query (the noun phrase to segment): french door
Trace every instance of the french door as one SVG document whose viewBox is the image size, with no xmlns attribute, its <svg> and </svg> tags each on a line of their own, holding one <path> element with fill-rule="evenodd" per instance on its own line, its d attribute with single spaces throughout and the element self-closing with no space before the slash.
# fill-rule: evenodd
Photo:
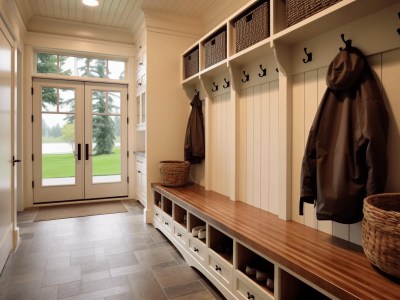
<svg viewBox="0 0 400 300">
<path fill-rule="evenodd" d="M 45 79 L 33 79 L 33 184 L 34 203 L 41 203 L 85 199 L 124 197 L 128 195 L 127 160 L 127 86 L 123 85 L 68 81 Z"/>
</svg>

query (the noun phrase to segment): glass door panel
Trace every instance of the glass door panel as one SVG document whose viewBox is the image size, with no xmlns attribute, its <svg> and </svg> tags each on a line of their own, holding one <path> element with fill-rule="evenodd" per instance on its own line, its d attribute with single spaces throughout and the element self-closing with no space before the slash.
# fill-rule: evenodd
<svg viewBox="0 0 400 300">
<path fill-rule="evenodd" d="M 127 173 L 127 113 L 127 87 L 122 85 L 101 84 L 87 83 L 85 93 L 86 101 L 86 115 L 85 120 L 90 120 L 90 124 L 85 124 L 85 144 L 89 151 L 85 161 L 86 167 L 85 176 L 86 180 L 85 193 L 87 198 L 96 198 L 101 194 L 110 197 L 119 197 L 128 195 Z"/>
<path fill-rule="evenodd" d="M 84 196 L 83 173 L 84 164 L 82 159 L 83 129 L 83 84 L 81 83 L 35 79 L 33 83 L 34 88 L 33 105 L 34 116 L 33 129 L 34 187 L 34 202 L 37 203 L 80 199 Z"/>
</svg>

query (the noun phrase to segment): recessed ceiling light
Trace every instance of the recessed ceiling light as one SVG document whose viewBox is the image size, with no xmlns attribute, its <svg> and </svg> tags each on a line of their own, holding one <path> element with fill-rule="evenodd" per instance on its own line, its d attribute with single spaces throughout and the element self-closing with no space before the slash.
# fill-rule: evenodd
<svg viewBox="0 0 400 300">
<path fill-rule="evenodd" d="M 95 7 L 93 6 L 98 6 L 99 4 L 98 0 L 82 0 L 82 3 L 85 5 Z"/>
</svg>

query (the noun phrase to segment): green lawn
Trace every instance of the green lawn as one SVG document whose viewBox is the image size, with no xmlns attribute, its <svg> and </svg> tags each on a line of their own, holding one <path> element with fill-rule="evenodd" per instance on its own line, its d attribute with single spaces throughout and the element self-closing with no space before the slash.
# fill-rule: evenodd
<svg viewBox="0 0 400 300">
<path fill-rule="evenodd" d="M 42 157 L 42 173 L 43 179 L 54 178 L 74 177 L 75 173 L 74 154 L 44 154 Z M 121 174 L 120 151 L 120 147 L 114 148 L 112 154 L 95 155 L 90 158 L 93 160 L 93 176 L 110 175 L 116 175 Z"/>
</svg>

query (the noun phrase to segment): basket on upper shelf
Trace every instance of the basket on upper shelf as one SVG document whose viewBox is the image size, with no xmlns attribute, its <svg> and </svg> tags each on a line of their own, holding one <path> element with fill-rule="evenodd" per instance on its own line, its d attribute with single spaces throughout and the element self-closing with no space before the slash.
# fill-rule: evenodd
<svg viewBox="0 0 400 300">
<path fill-rule="evenodd" d="M 364 218 L 362 222 L 362 243 L 364 252 L 371 263 L 386 273 L 396 277 L 400 278 L 400 193 L 388 193 L 372 195 L 364 199 Z"/>
<path fill-rule="evenodd" d="M 188 53 L 184 55 L 184 66 L 185 78 L 191 77 L 193 75 L 199 72 L 199 48 L 197 47 L 188 52 Z"/>
<path fill-rule="evenodd" d="M 286 0 L 286 22 L 288 27 L 289 27 L 317 13 L 343 0 Z"/>
<path fill-rule="evenodd" d="M 205 69 L 223 60 L 227 57 L 227 45 L 226 47 L 227 42 L 226 27 L 225 27 L 215 33 L 204 42 L 205 56 Z"/>
<path fill-rule="evenodd" d="M 182 161 L 166 160 L 164 161 L 160 161 L 159 167 L 160 171 L 160 177 L 161 185 L 169 187 L 178 187 L 183 186 L 187 184 L 189 175 L 190 167 L 190 163 L 187 161 Z"/>
<path fill-rule="evenodd" d="M 233 25 L 236 31 L 236 52 L 239 52 L 262 40 L 267 39 L 270 35 L 270 12 L 269 1 L 265 0 L 257 2 L 241 14 L 233 21 Z"/>
</svg>

